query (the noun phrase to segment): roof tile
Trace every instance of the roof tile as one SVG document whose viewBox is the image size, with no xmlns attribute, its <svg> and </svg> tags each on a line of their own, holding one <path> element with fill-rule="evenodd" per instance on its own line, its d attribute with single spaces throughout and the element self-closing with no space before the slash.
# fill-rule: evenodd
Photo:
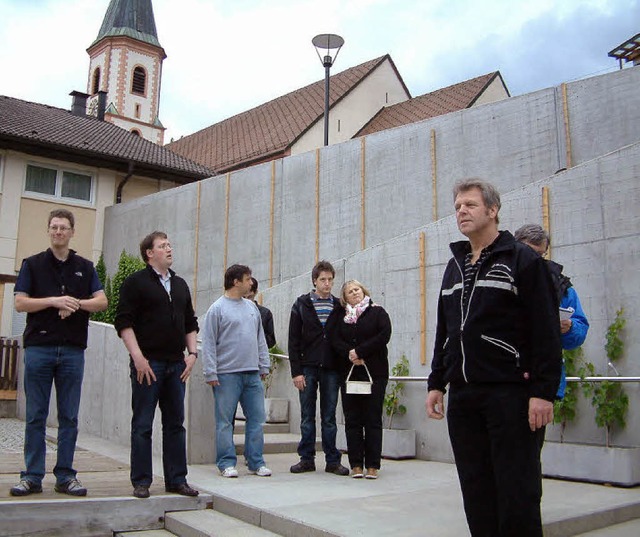
<svg viewBox="0 0 640 537">
<path fill-rule="evenodd" d="M 7 141 L 31 143 L 42 147 L 57 148 L 85 156 L 92 156 L 135 163 L 159 169 L 185 180 L 190 180 L 209 177 L 214 173 L 206 167 L 108 122 L 100 121 L 96 117 L 74 115 L 68 110 L 0 95 L 0 148 Z"/>
<path fill-rule="evenodd" d="M 499 71 L 496 71 L 416 97 L 400 103 L 384 108 L 361 129 L 356 136 L 362 136 L 388 129 L 420 121 L 466 108 L 472 105 L 485 88 L 491 83 L 496 76 L 500 76 Z"/>
<path fill-rule="evenodd" d="M 217 172 L 222 172 L 248 161 L 261 158 L 271 154 L 285 151 L 324 114 L 324 79 L 314 83 L 215 124 L 171 143 L 166 147 L 179 154 L 199 162 Z M 379 65 L 390 56 L 384 55 L 331 76 L 330 106 L 334 105 Z"/>
</svg>

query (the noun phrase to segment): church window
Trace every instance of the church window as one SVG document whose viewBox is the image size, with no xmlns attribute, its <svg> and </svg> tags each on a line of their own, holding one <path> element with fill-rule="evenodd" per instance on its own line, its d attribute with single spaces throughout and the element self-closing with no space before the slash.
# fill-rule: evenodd
<svg viewBox="0 0 640 537">
<path fill-rule="evenodd" d="M 134 69 L 133 73 L 132 88 L 132 93 L 140 95 L 144 95 L 146 88 L 146 73 L 144 68 L 138 66 Z"/>
<path fill-rule="evenodd" d="M 139 119 L 141 114 L 141 107 L 139 103 L 136 103 L 135 106 L 135 113 L 134 111 L 135 118 Z"/>
<path fill-rule="evenodd" d="M 100 67 L 96 67 L 93 74 L 92 87 L 91 94 L 95 94 L 99 91 L 100 87 L 100 76 L 101 74 Z"/>
<path fill-rule="evenodd" d="M 132 129 L 131 132 L 133 135 L 137 136 L 141 136 L 141 135 L 140 131 L 136 129 Z"/>
</svg>

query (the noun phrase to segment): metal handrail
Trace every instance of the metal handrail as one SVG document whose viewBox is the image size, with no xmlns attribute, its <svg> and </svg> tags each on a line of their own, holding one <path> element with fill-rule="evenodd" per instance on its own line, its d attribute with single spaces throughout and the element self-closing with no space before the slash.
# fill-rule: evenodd
<svg viewBox="0 0 640 537">
<path fill-rule="evenodd" d="M 629 377 L 617 376 L 613 377 L 605 376 L 601 376 L 597 377 L 566 377 L 566 382 L 602 382 L 606 381 L 613 382 L 640 382 L 640 377 Z M 408 382 L 427 382 L 429 377 L 408 376 L 390 376 L 389 381 Z M 288 360 L 290 356 L 282 354 L 268 353 L 272 356 Z"/>
<path fill-rule="evenodd" d="M 606 381 L 615 382 L 640 382 L 640 377 L 608 377 L 602 376 L 600 377 L 566 377 L 567 382 L 602 382 Z M 389 377 L 390 380 L 405 382 L 426 382 L 429 377 L 400 376 L 396 377 Z"/>
</svg>

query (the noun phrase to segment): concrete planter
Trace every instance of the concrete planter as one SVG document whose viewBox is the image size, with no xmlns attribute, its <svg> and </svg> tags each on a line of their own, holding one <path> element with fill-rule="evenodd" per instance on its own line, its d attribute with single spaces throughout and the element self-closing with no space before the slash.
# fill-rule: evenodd
<svg viewBox="0 0 640 537">
<path fill-rule="evenodd" d="M 289 400 L 285 398 L 267 398 L 265 401 L 265 407 L 266 423 L 288 423 L 289 419 Z"/>
<path fill-rule="evenodd" d="M 545 442 L 542 454 L 542 468 L 544 476 L 580 481 L 599 483 L 607 483 L 624 487 L 630 487 L 640 484 L 640 448 L 636 447 L 628 448 L 613 447 L 609 448 L 601 446 L 551 442 Z"/>
<path fill-rule="evenodd" d="M 384 458 L 395 459 L 404 459 L 415 458 L 416 454 L 416 432 L 412 429 L 403 430 L 399 429 L 383 429 L 382 455 Z"/>
<path fill-rule="evenodd" d="M 267 398 L 264 400 L 265 406 L 266 423 L 288 423 L 289 417 L 289 400 L 285 398 Z M 240 404 L 238 404 L 236 415 L 236 419 L 241 420 L 246 420 Z"/>
</svg>

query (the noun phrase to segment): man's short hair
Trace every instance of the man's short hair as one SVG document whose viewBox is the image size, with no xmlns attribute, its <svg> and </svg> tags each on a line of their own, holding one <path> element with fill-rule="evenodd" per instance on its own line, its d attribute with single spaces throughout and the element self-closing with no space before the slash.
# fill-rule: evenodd
<svg viewBox="0 0 640 537">
<path fill-rule="evenodd" d="M 234 280 L 242 280 L 244 275 L 251 275 L 251 269 L 247 266 L 238 264 L 234 264 L 228 268 L 225 272 L 224 279 L 224 289 L 228 290 L 234 287 Z"/>
<path fill-rule="evenodd" d="M 148 262 L 147 250 L 153 249 L 154 243 L 157 238 L 166 239 L 168 238 L 166 233 L 161 231 L 156 230 L 146 236 L 142 240 L 140 244 L 140 253 L 142 258 L 145 263 L 149 263 Z"/>
<path fill-rule="evenodd" d="M 335 269 L 329 261 L 323 260 L 320 261 L 313 267 L 311 276 L 312 282 L 315 286 L 315 282 L 319 276 L 322 271 L 330 272 L 335 279 Z"/>
<path fill-rule="evenodd" d="M 250 291 L 252 294 L 256 294 L 258 289 L 258 282 L 256 278 L 252 277 L 252 279 L 251 277 L 252 283 Z"/>
<path fill-rule="evenodd" d="M 484 203 L 487 208 L 495 207 L 497 209 L 496 214 L 496 223 L 499 223 L 498 213 L 501 207 L 501 201 L 499 191 L 490 183 L 478 178 L 468 178 L 456 182 L 453 188 L 453 199 L 455 204 L 455 200 L 460 193 L 468 191 L 475 188 L 481 192 Z"/>
<path fill-rule="evenodd" d="M 541 225 L 529 223 L 520 227 L 514 234 L 515 239 L 521 242 L 525 242 L 537 246 L 542 246 L 546 245 L 547 249 L 550 245 L 550 238 L 548 234 Z"/>
<path fill-rule="evenodd" d="M 74 216 L 72 212 L 66 209 L 55 209 L 50 212 L 48 219 L 47 226 L 49 226 L 53 218 L 64 218 L 68 220 L 71 228 L 74 229 L 75 221 Z"/>
</svg>

